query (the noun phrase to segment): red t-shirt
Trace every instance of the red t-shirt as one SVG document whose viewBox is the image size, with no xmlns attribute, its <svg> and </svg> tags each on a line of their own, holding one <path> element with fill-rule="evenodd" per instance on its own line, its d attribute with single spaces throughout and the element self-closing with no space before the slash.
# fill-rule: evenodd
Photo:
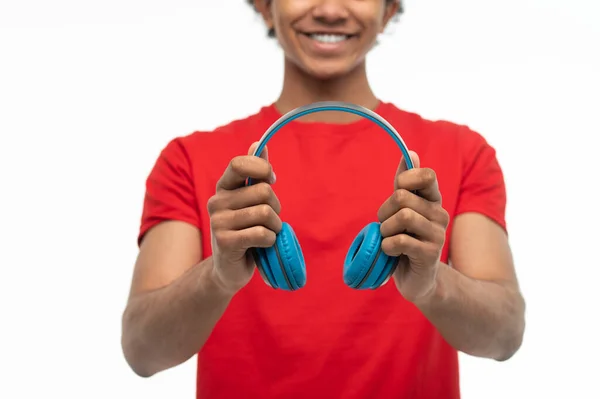
<svg viewBox="0 0 600 399">
<path fill-rule="evenodd" d="M 293 121 L 276 133 L 268 144 L 270 161 L 277 176 L 273 189 L 282 203 L 281 218 L 293 226 L 303 251 L 307 267 L 307 284 L 302 290 L 291 292 L 271 289 L 262 281 L 258 272 L 247 286 L 235 296 L 198 356 L 197 397 L 202 399 L 225 398 L 302 398 L 459 399 L 458 354 L 420 312 L 400 295 L 392 281 L 378 290 L 356 291 L 344 285 L 342 277 L 343 262 L 349 246 L 362 227 L 376 219 L 379 207 L 393 193 L 395 173 L 401 157 L 400 150 L 386 132 L 369 120 L 362 119 L 346 125 Z M 210 230 L 206 202 L 214 193 L 217 181 L 233 157 L 247 154 L 248 149 L 281 114 L 271 104 L 256 114 L 209 132 L 198 132 L 174 139 L 164 148 L 148 178 L 140 235 L 159 222 L 173 219 L 187 222 L 201 229 L 203 255 L 211 256 Z M 466 127 L 443 121 L 428 121 L 415 114 L 400 110 L 390 103 L 381 102 L 376 111 L 397 129 L 409 148 L 419 154 L 422 167 L 432 167 L 437 173 L 444 207 L 452 217 L 464 212 L 480 212 L 505 227 L 505 189 L 503 176 L 493 149 L 482 136 Z M 447 243 L 441 261 L 449 260 Z M 448 242 L 453 223 L 448 228 Z"/>
</svg>

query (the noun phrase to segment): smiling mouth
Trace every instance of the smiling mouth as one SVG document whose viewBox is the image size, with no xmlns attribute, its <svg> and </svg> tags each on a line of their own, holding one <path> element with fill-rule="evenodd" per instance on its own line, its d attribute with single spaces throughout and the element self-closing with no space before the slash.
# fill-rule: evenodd
<svg viewBox="0 0 600 399">
<path fill-rule="evenodd" d="M 351 38 L 355 37 L 356 35 L 341 34 L 323 33 L 302 33 L 315 41 L 326 44 L 334 44 L 342 42 Z"/>
</svg>

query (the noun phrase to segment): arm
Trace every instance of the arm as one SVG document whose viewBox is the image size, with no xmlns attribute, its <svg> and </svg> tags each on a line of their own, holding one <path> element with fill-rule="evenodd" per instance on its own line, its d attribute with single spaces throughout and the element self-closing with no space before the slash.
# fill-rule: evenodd
<svg viewBox="0 0 600 399">
<path fill-rule="evenodd" d="M 382 248 L 388 255 L 401 257 L 394 278 L 401 295 L 416 305 L 453 347 L 471 355 L 505 360 L 511 357 L 519 348 L 523 339 L 525 306 L 518 285 L 504 223 L 505 191 L 502 174 L 493 150 L 479 135 L 464 136 L 469 142 L 472 155 L 465 157 L 466 164 L 449 245 L 452 268 L 440 262 L 441 253 L 446 240 L 446 232 L 450 217 L 443 206 L 435 171 L 421 167 L 417 153 L 411 155 L 416 168 L 408 171 L 402 160 L 395 182 L 396 191 L 380 208 L 379 215 L 383 239 Z"/>
<path fill-rule="evenodd" d="M 196 197 L 187 154 L 177 140 L 168 145 L 159 158 L 148 179 L 142 220 L 140 250 L 134 271 L 130 296 L 122 321 L 122 346 L 125 357 L 131 368 L 140 376 L 149 376 L 182 363 L 200 351 L 234 295 L 250 281 L 255 265 L 245 253 L 249 247 L 271 247 L 282 224 L 278 216 L 280 204 L 267 181 L 273 182 L 274 176 L 267 160 L 267 148 L 260 157 L 242 156 L 233 158 L 217 184 L 216 192 L 207 202 L 212 240 L 212 256 L 202 261 L 202 241 Z M 249 176 L 259 183 L 250 187 L 242 187 Z"/>
<path fill-rule="evenodd" d="M 439 266 L 434 289 L 414 303 L 440 332 L 448 342 L 457 349 L 474 356 L 492 358 L 500 361 L 509 359 L 519 348 L 523 338 L 525 323 L 524 317 L 525 305 L 519 289 L 506 233 L 499 225 L 482 215 L 474 213 L 466 213 L 458 216 L 455 220 L 450 243 L 450 249 L 452 268 L 443 264 Z"/>
<path fill-rule="evenodd" d="M 173 221 L 160 223 L 148 232 L 141 243 L 139 255 L 135 267 L 130 297 L 122 318 L 122 346 L 125 357 L 131 368 L 140 376 L 148 377 L 156 373 L 183 363 L 199 351 L 224 312 L 232 296 L 227 290 L 223 289 L 213 274 L 212 257 L 200 262 L 202 257 L 200 233 L 197 228 L 186 223 Z"/>
</svg>

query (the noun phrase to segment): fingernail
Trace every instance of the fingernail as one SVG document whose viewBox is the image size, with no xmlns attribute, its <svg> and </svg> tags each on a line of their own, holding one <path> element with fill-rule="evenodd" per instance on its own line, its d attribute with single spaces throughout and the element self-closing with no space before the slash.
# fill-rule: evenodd
<svg viewBox="0 0 600 399">
<path fill-rule="evenodd" d="M 271 184 L 274 184 L 276 181 L 276 175 L 274 171 L 272 171 L 271 178 Z"/>
</svg>

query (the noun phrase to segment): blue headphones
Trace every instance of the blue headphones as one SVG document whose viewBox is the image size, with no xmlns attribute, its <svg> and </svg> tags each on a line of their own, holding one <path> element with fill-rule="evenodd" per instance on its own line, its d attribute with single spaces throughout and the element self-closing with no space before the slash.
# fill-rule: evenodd
<svg viewBox="0 0 600 399">
<path fill-rule="evenodd" d="M 363 228 L 352 243 L 346 256 L 343 269 L 343 282 L 352 289 L 375 289 L 385 284 L 390 278 L 397 264 L 398 258 L 386 255 L 381 249 L 382 237 L 380 233 L 380 223 L 372 222 Z M 283 221 L 281 230 L 277 235 L 275 244 L 268 248 L 253 248 L 251 252 L 260 274 L 265 283 L 275 289 L 281 289 L 287 291 L 295 291 L 305 286 L 306 280 L 306 267 L 301 248 L 292 227 Z M 308 114 L 324 111 L 340 111 L 358 115 L 374 122 L 389 134 L 400 148 L 409 169 L 414 167 L 406 146 L 400 135 L 389 123 L 376 113 L 362 106 L 341 102 L 317 102 L 291 111 L 280 118 L 267 130 L 259 141 L 253 155 L 259 156 L 269 140 L 275 133 L 289 122 Z M 248 178 L 246 185 L 253 185 L 252 181 Z"/>
</svg>

